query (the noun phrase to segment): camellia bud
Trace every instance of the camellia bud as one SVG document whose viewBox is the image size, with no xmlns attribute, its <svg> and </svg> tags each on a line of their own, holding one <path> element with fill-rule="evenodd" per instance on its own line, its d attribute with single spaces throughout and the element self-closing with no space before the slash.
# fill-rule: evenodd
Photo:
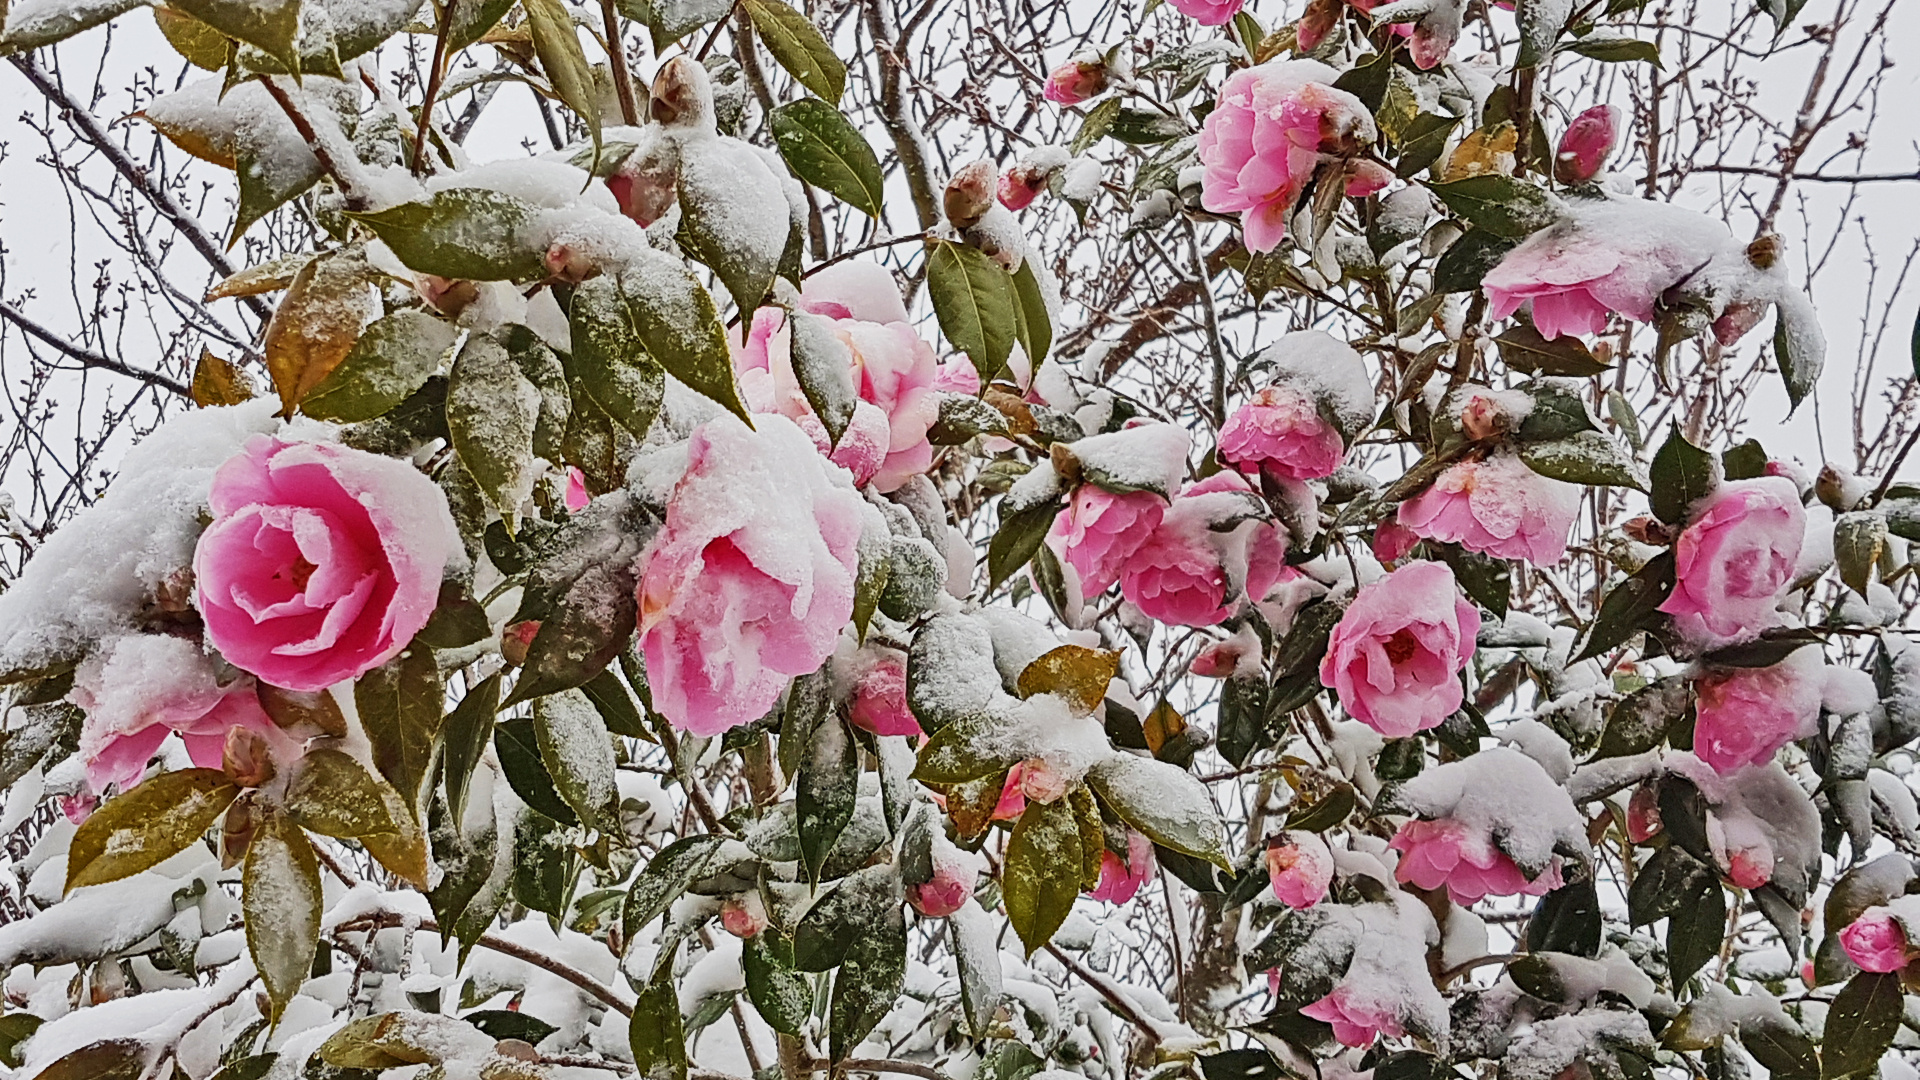
<svg viewBox="0 0 1920 1080">
<path fill-rule="evenodd" d="M 1758 237 L 1749 244 L 1746 250 L 1747 259 L 1752 266 L 1763 270 L 1772 268 L 1778 261 L 1784 250 L 1784 240 L 1776 233 L 1767 233 Z"/>
<path fill-rule="evenodd" d="M 1301 53 L 1310 52 L 1318 47 L 1337 24 L 1346 6 L 1345 0 L 1309 0 L 1306 9 L 1295 27 L 1295 43 Z"/>
<path fill-rule="evenodd" d="M 705 69 L 689 57 L 678 56 L 663 65 L 652 84 L 648 115 L 656 122 L 668 127 L 711 127 L 713 114 L 711 86 Z"/>
<path fill-rule="evenodd" d="M 975 226 L 993 205 L 994 172 L 990 162 L 982 160 L 966 166 L 955 173 L 946 186 L 943 203 L 945 214 L 954 228 L 964 230 Z"/>
<path fill-rule="evenodd" d="M 743 893 L 728 898 L 722 902 L 721 915 L 722 926 L 732 935 L 744 939 L 755 937 L 765 929 L 768 923 L 764 904 L 757 893 Z"/>
<path fill-rule="evenodd" d="M 622 213 L 644 228 L 663 217 L 677 201 L 677 177 L 673 169 L 643 166 L 631 168 L 624 166 L 604 181 L 609 190 L 613 194 Z"/>
<path fill-rule="evenodd" d="M 524 663 L 531 643 L 541 627 L 540 620 L 525 620 L 520 622 L 510 624 L 503 629 L 501 641 L 501 650 L 503 658 L 508 664 L 517 667 Z"/>
<path fill-rule="evenodd" d="M 1511 418 L 1498 402 L 1486 395 L 1476 394 L 1471 396 L 1463 407 L 1460 416 L 1462 428 L 1469 438 L 1475 441 L 1482 441 L 1494 438 L 1507 432 L 1511 426 Z"/>
<path fill-rule="evenodd" d="M 271 780 L 275 773 L 269 745 L 264 737 L 250 728 L 235 726 L 228 730 L 222 752 L 222 768 L 228 778 L 242 787 L 259 787 Z"/>
<path fill-rule="evenodd" d="M 937 843 L 932 859 L 933 871 L 932 879 L 907 889 L 907 900 L 921 915 L 932 918 L 945 918 L 960 909 L 972 895 L 978 880 L 977 860 L 949 844 Z"/>
<path fill-rule="evenodd" d="M 1574 118 L 1563 135 L 1555 158 L 1554 177 L 1561 184 L 1582 184 L 1593 180 L 1608 160 L 1616 144 L 1620 119 L 1619 109 L 1611 105 L 1598 105 L 1586 110 Z"/>
<path fill-rule="evenodd" d="M 1022 793 L 1028 799 L 1042 803 L 1054 803 L 1066 793 L 1067 779 L 1043 758 L 1029 758 L 1024 763 L 1022 778 Z"/>
<path fill-rule="evenodd" d="M 1627 834 L 1632 843 L 1641 843 L 1662 831 L 1662 823 L 1659 809 L 1657 788 L 1651 784 L 1645 784 L 1638 787 L 1630 798 L 1627 811 Z"/>
<path fill-rule="evenodd" d="M 548 271 L 555 279 L 574 284 L 579 283 L 599 274 L 599 268 L 591 258 L 574 246 L 564 243 L 556 243 L 550 247 L 544 258 Z"/>
<path fill-rule="evenodd" d="M 1096 59 L 1092 60 L 1081 58 L 1068 61 L 1056 67 L 1049 73 L 1044 92 L 1045 99 L 1064 105 L 1079 104 L 1104 92 L 1108 85 L 1108 74 L 1105 64 Z"/>
<path fill-rule="evenodd" d="M 1047 172 L 1030 165 L 1016 165 L 1000 177 L 997 194 L 999 202 L 1009 210 L 1018 211 L 1030 205 L 1047 183 Z"/>
</svg>

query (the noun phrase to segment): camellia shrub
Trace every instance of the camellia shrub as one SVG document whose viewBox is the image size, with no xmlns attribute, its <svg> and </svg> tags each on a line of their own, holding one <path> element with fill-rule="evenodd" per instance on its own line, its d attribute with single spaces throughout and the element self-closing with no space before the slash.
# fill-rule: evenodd
<svg viewBox="0 0 1920 1080">
<path fill-rule="evenodd" d="M 1136 37 L 1029 66 L 1066 139 L 941 170 L 910 128 L 865 130 L 841 110 L 848 69 L 818 24 L 785 3 L 228 0 L 15 0 L 0 41 L 19 57 L 106 21 L 149 19 L 198 72 L 129 119 L 237 178 L 235 239 L 260 222 L 305 222 L 311 242 L 218 280 L 209 298 L 263 304 L 256 359 L 205 353 L 179 406 L 125 454 L 104 494 L 41 539 L 0 598 L 9 881 L 0 1062 L 21 1080 L 814 1076 L 831 1072 L 1015 1080 L 1031 1076 L 1581 1080 L 1858 1078 L 1915 1036 L 1906 985 L 1920 942 L 1920 814 L 1903 777 L 1920 724 L 1914 653 L 1897 625 L 1920 489 L 1807 467 L 1755 440 L 1709 445 L 1698 409 L 1655 429 L 1622 390 L 1629 370 L 1665 379 L 1676 355 L 1765 357 L 1786 408 L 1805 407 L 1825 359 L 1821 327 L 1777 235 L 1754 238 L 1608 171 L 1629 132 L 1619 104 L 1547 89 L 1566 64 L 1657 64 L 1634 0 L 1278 4 L 1169 0 Z M 1079 339 L 1049 242 L 1118 218 L 1132 237 L 1192 254 L 1206 358 L 1189 394 L 1148 394 Z M 558 149 L 474 162 L 436 109 L 457 58 L 493 50 L 500 80 L 531 85 Z M 821 207 L 877 220 L 909 202 L 923 229 L 825 247 Z M 1215 321 L 1248 304 L 1301 315 L 1239 350 Z M 382 82 L 381 57 L 430 50 L 425 86 Z M 1468 63 L 1466 18 L 1508 46 Z M 1029 231 L 1020 217 L 1063 205 L 1067 228 Z"/>
</svg>

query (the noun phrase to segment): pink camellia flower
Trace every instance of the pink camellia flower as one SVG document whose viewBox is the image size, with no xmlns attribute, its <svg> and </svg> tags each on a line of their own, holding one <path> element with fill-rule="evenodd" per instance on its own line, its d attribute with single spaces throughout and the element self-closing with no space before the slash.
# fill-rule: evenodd
<svg viewBox="0 0 1920 1080">
<path fill-rule="evenodd" d="M 1405 1033 L 1398 1016 L 1390 1007 L 1380 1002 L 1362 1002 L 1355 988 L 1343 983 L 1324 997 L 1301 1008 L 1300 1014 L 1331 1024 L 1334 1036 L 1341 1044 L 1351 1047 L 1369 1047 L 1379 1036 L 1398 1037 Z"/>
<path fill-rule="evenodd" d="M 1806 533 L 1806 514 L 1791 480 L 1771 476 L 1722 483 L 1696 506 L 1674 547 L 1676 586 L 1659 608 L 1673 617 L 1676 629 L 1691 642 L 1712 646 L 1748 639 L 1778 622 L 1777 605 L 1792 576 Z"/>
<path fill-rule="evenodd" d="M 1429 890 L 1445 886 L 1453 902 L 1466 906 L 1487 896 L 1523 895 L 1540 896 L 1563 885 L 1557 861 L 1531 881 L 1511 857 L 1500 851 L 1483 832 L 1450 818 L 1432 821 L 1411 820 L 1401 826 L 1389 846 L 1403 853 L 1395 872 L 1396 879 Z"/>
<path fill-rule="evenodd" d="M 921 915 L 932 918 L 944 918 L 959 910 L 972 897 L 978 881 L 979 867 L 977 859 L 946 842 L 943 837 L 935 843 L 932 859 L 933 876 L 928 880 L 907 890 L 907 899 Z"/>
<path fill-rule="evenodd" d="M 1333 857 L 1325 842 L 1315 834 L 1299 831 L 1285 833 L 1280 843 L 1271 843 L 1266 849 L 1264 858 L 1274 896 L 1290 908 L 1298 910 L 1312 907 L 1326 897 L 1334 872 Z"/>
<path fill-rule="evenodd" d="M 797 309 L 828 320 L 834 335 L 849 351 L 850 373 L 858 399 L 874 409 L 856 408 L 852 423 L 831 455 L 834 461 L 858 475 L 865 472 L 878 491 L 892 491 L 932 464 L 933 450 L 926 433 L 938 418 L 941 366 L 930 345 L 914 332 L 890 272 L 873 262 L 850 262 L 835 265 L 806 280 Z M 744 399 L 753 411 L 777 413 L 799 422 L 817 424 L 795 375 L 791 357 L 792 329 L 780 308 L 764 307 L 756 311 L 744 339 L 738 343 L 733 359 Z M 814 442 L 823 449 L 828 443 L 823 426 Z"/>
<path fill-rule="evenodd" d="M 856 673 L 849 717 L 853 724 L 877 735 L 888 736 L 920 736 L 924 732 L 906 703 L 906 657 L 899 650 L 869 645 L 856 656 Z"/>
<path fill-rule="evenodd" d="M 1819 649 L 1800 649 L 1781 662 L 1766 668 L 1734 668 L 1708 672 L 1696 680 L 1696 717 L 1693 753 L 1723 775 L 1747 765 L 1763 763 L 1789 742 L 1814 735 L 1821 709 L 1824 663 Z"/>
<path fill-rule="evenodd" d="M 1259 672 L 1263 658 L 1263 649 L 1260 639 L 1249 625 L 1244 627 L 1231 637 L 1205 646 L 1189 665 L 1189 672 L 1199 677 L 1221 679 L 1239 676 L 1250 676 Z M 1286 568 L 1286 575 L 1297 575 L 1297 571 Z"/>
<path fill-rule="evenodd" d="M 1620 110 L 1613 105 L 1596 105 L 1582 112 L 1571 121 L 1558 146 L 1554 164 L 1554 178 L 1565 185 L 1585 183 L 1596 177 L 1614 150 L 1620 124 Z"/>
<path fill-rule="evenodd" d="M 822 455 L 848 471 L 857 486 L 866 486 L 885 466 L 890 439 L 889 423 L 886 414 L 877 406 L 862 400 L 856 402 L 852 417 L 837 444 L 832 442 L 830 434 L 818 418 L 808 412 L 794 419 Z"/>
<path fill-rule="evenodd" d="M 221 769 L 228 733 L 235 728 L 247 729 L 266 739 L 269 750 L 286 762 L 300 756 L 301 746 L 275 726 L 260 704 L 251 677 L 220 685 L 213 662 L 195 641 L 164 635 L 130 635 L 110 641 L 77 668 L 70 699 L 85 711 L 78 748 L 91 792 L 97 795 L 112 785 L 123 791 L 139 782 L 146 766 L 171 732 L 179 735 L 191 761 L 198 767 Z"/>
<path fill-rule="evenodd" d="M 1058 768 L 1043 758 L 1027 758 L 1021 765 L 1020 792 L 1025 799 L 1047 804 L 1053 803 L 1066 794 L 1068 781 Z"/>
<path fill-rule="evenodd" d="M 767 714 L 790 677 L 814 672 L 833 652 L 842 629 L 852 614 L 858 543 L 870 512 L 844 472 L 824 464 L 801 429 L 781 416 L 757 417 L 757 431 L 730 417 L 715 418 L 694 431 L 688 445 L 688 468 L 668 499 L 664 523 L 645 558 L 639 588 L 639 634 L 657 710 L 676 727 L 697 735 L 714 735 Z"/>
<path fill-rule="evenodd" d="M 1869 908 L 1839 932 L 1839 941 L 1848 958 L 1863 971 L 1877 973 L 1897 972 L 1907 966 L 1909 951 L 1906 932 L 1887 907 L 1877 906 Z"/>
<path fill-rule="evenodd" d="M 1044 96 L 1047 100 L 1064 105 L 1076 105 L 1097 96 L 1106 90 L 1109 81 L 1104 63 L 1081 60 L 1070 60 L 1052 69 L 1045 83 Z"/>
<path fill-rule="evenodd" d="M 1383 564 L 1390 565 L 1404 559 L 1420 541 L 1420 537 L 1410 529 L 1393 519 L 1386 519 L 1377 526 L 1370 545 L 1372 553 Z"/>
<path fill-rule="evenodd" d="M 1553 566 L 1564 556 L 1569 532 L 1578 511 L 1581 495 L 1580 486 L 1540 475 L 1527 466 L 1516 454 L 1501 452 L 1483 461 L 1462 460 L 1448 467 L 1425 491 L 1399 505 L 1397 521 L 1422 538 L 1460 544 L 1464 549 L 1506 559 L 1521 558 L 1537 566 Z"/>
<path fill-rule="evenodd" d="M 1095 900 L 1120 905 L 1130 902 L 1154 869 L 1153 843 L 1142 833 L 1129 829 L 1127 833 L 1127 852 L 1124 858 L 1110 850 L 1103 851 L 1099 879 L 1089 895 Z"/>
<path fill-rule="evenodd" d="M 631 154 L 613 174 L 607 177 L 605 184 L 615 198 L 621 213 L 643 228 L 651 225 L 665 215 L 677 202 L 677 170 L 661 162 L 651 153 L 637 152 Z"/>
<path fill-rule="evenodd" d="M 199 605 L 209 639 L 227 661 L 273 685 L 297 691 L 318 691 L 380 665 L 404 649 L 435 610 L 444 569 L 463 549 L 441 488 L 405 462 L 330 443 L 291 442 L 260 434 L 215 472 L 209 498 L 213 521 L 198 542 L 194 560 Z"/>
<path fill-rule="evenodd" d="M 1231 616 L 1244 602 L 1261 600 L 1280 579 L 1284 570 L 1285 544 L 1280 528 L 1272 522 L 1245 518 L 1246 509 L 1259 501 L 1244 476 L 1224 470 L 1186 488 L 1173 502 L 1149 537 L 1126 561 L 1121 578 L 1122 594 L 1148 616 L 1168 624 L 1211 627 Z M 1224 531 L 1215 527 L 1237 516 L 1242 519 Z"/>
<path fill-rule="evenodd" d="M 1170 6 L 1204 26 L 1221 26 L 1231 21 L 1244 5 L 1245 0 L 1168 0 Z"/>
<path fill-rule="evenodd" d="M 1271 62 L 1235 72 L 1224 83 L 1213 111 L 1206 117 L 1196 146 L 1203 169 L 1202 204 L 1215 213 L 1240 213 L 1247 248 L 1257 254 L 1273 250 L 1283 238 L 1294 206 L 1326 154 L 1349 159 L 1375 138 L 1374 119 L 1355 96 L 1332 87 L 1337 73 L 1322 63 L 1305 59 Z M 1229 9 L 1220 21 L 1232 18 Z"/>
<path fill-rule="evenodd" d="M 1437 726 L 1459 708 L 1464 694 L 1458 675 L 1473 653 L 1481 620 L 1478 611 L 1461 596 L 1451 570 L 1442 563 L 1422 561 L 1405 565 L 1380 580 L 1361 588 L 1333 631 L 1319 671 L 1322 684 L 1335 690 L 1348 713 L 1388 738 L 1400 738 Z"/>
<path fill-rule="evenodd" d="M 722 902 L 721 913 L 722 926 L 728 933 L 743 939 L 755 937 L 765 930 L 769 922 L 763 901 L 758 893 L 749 892 L 728 897 Z"/>
<path fill-rule="evenodd" d="M 1609 311 L 1641 323 L 1653 321 L 1660 298 L 1671 287 L 1700 273 L 1704 263 L 1723 255 L 1739 256 L 1740 249 L 1724 225 L 1681 207 L 1635 199 L 1582 200 L 1561 222 L 1535 233 L 1503 257 L 1484 278 L 1493 319 L 1505 319 L 1531 301 L 1533 325 L 1545 338 L 1598 334 L 1607 328 Z"/>
<path fill-rule="evenodd" d="M 1299 388 L 1281 382 L 1260 391 L 1231 415 L 1221 429 L 1216 453 L 1221 461 L 1251 475 L 1266 474 L 1291 480 L 1310 480 L 1330 476 L 1344 461 L 1345 447 L 1336 426 L 1321 416 L 1314 400 Z"/>
<path fill-rule="evenodd" d="M 1077 572 L 1083 597 L 1092 597 L 1102 593 L 1119 578 L 1120 573 L 1160 523 L 1168 506 L 1165 499 L 1149 490 L 1115 494 L 1090 484 L 1081 484 L 1048 530 L 1046 542 L 1058 558 Z"/>
<path fill-rule="evenodd" d="M 1012 765 L 1003 784 L 1003 788 L 992 815 L 992 819 L 998 821 L 1014 821 L 1021 817 L 1026 808 L 1026 797 L 1024 793 L 1024 784 L 1025 762 Z"/>
<path fill-rule="evenodd" d="M 577 512 L 585 509 L 591 503 L 591 496 L 585 485 L 585 475 L 578 467 L 569 466 L 566 471 L 564 495 L 564 505 L 571 512 Z"/>
</svg>

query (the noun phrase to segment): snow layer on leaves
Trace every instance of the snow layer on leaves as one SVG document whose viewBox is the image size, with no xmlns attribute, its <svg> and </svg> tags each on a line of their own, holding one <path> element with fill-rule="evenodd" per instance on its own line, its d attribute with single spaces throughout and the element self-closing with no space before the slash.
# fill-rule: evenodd
<svg viewBox="0 0 1920 1080">
<path fill-rule="evenodd" d="M 1369 426 L 1375 418 L 1374 388 L 1360 355 L 1348 345 L 1323 331 L 1303 330 L 1287 334 L 1264 350 L 1257 359 L 1273 364 L 1276 378 L 1291 382 L 1325 404 L 1332 412 L 1337 425 L 1348 438 Z"/>
<path fill-rule="evenodd" d="M 148 120 L 198 156 L 230 161 L 244 153 L 269 190 L 281 190 L 293 184 L 294 178 L 318 174 L 320 166 L 306 142 L 265 87 L 253 81 L 223 92 L 224 79 L 210 78 L 194 82 L 152 101 L 143 111 Z M 357 96 L 354 87 L 339 80 L 309 75 L 299 87 L 278 83 L 305 116 L 339 136 L 336 117 L 342 106 L 351 107 Z"/>
<path fill-rule="evenodd" d="M 136 944 L 168 924 L 175 915 L 172 897 L 176 890 L 191 886 L 196 878 L 211 890 L 219 868 L 207 849 L 196 844 L 151 869 L 114 882 L 77 888 L 62 900 L 28 918 L 0 927 L 0 971 L 20 963 L 57 964 L 112 955 Z M 37 883 L 42 873 L 64 881 L 66 860 L 64 853 L 47 861 L 34 876 Z"/>
<path fill-rule="evenodd" d="M 1551 1080 L 1584 1058 L 1610 1059 L 1617 1050 L 1632 1050 L 1651 1058 L 1655 1047 L 1644 1015 L 1636 1011 L 1595 1009 L 1537 1021 L 1517 1036 L 1501 1062 L 1501 1076 L 1507 1080 Z"/>
<path fill-rule="evenodd" d="M 0 670 L 41 667 L 75 659 L 101 639 L 132 625 L 133 618 L 167 577 L 191 565 L 214 470 L 239 450 L 249 436 L 273 430 L 276 401 L 263 398 L 238 406 L 195 410 L 176 415 L 127 454 L 108 493 L 45 540 L 22 574 L 0 597 Z"/>
<path fill-rule="evenodd" d="M 1515 749 L 1501 745 L 1420 773 L 1401 788 L 1401 800 L 1426 818 L 1451 818 L 1494 838 L 1499 847 L 1522 866 L 1544 866 L 1556 851 L 1586 857 L 1589 851 L 1584 821 L 1567 793 L 1536 761 Z"/>
<path fill-rule="evenodd" d="M 1334 939 L 1351 935 L 1352 951 L 1344 976 L 1336 980 L 1350 1011 L 1397 1016 L 1408 1031 L 1444 1044 L 1449 1026 L 1448 1004 L 1434 987 L 1426 965 L 1426 949 L 1441 942 L 1439 931 L 1429 910 L 1410 894 L 1396 891 L 1390 894 L 1391 902 L 1331 906 L 1327 909 L 1339 930 Z M 1324 962 L 1338 962 L 1333 950 L 1328 951 Z"/>
<path fill-rule="evenodd" d="M 1792 896 L 1803 895 L 1820 863 L 1821 821 L 1810 797 L 1777 761 L 1746 767 L 1724 777 L 1689 752 L 1674 752 L 1665 757 L 1667 769 L 1692 781 L 1709 803 L 1708 838 L 1716 858 L 1724 860 L 1743 852 L 1771 869 L 1770 881 Z"/>
<path fill-rule="evenodd" d="M 1086 437 L 1070 444 L 1072 451 L 1089 480 L 1103 485 L 1112 484 L 1171 495 L 1186 477 L 1190 441 L 1186 432 L 1176 425 L 1155 422 L 1142 424 L 1116 432 Z"/>
</svg>

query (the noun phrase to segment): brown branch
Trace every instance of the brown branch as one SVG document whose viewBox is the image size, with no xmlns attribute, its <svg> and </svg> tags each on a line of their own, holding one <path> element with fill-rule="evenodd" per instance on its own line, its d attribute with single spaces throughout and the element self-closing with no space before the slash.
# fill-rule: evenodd
<svg viewBox="0 0 1920 1080">
<path fill-rule="evenodd" d="M 1140 1012 L 1134 1002 L 1128 999 L 1103 977 L 1082 965 L 1063 950 L 1050 943 L 1045 946 L 1046 951 L 1059 961 L 1072 973 L 1099 993 L 1117 1013 L 1141 1031 L 1152 1044 L 1157 1044 L 1162 1040 L 1159 1024 Z"/>
<path fill-rule="evenodd" d="M 628 67 L 614 0 L 602 0 L 601 4 L 604 21 L 610 67 L 624 123 L 629 126 L 639 126 L 641 122 L 632 79 Z"/>
<path fill-rule="evenodd" d="M 335 157 L 312 123 L 271 76 L 262 76 L 260 81 L 285 114 L 325 172 L 334 179 L 344 198 L 347 210 L 354 211 L 367 209 L 371 204 L 366 194 L 345 165 Z"/>
<path fill-rule="evenodd" d="M 632 1017 L 633 1005 L 623 1001 L 611 990 L 586 973 L 560 961 L 492 934 L 483 934 L 474 942 L 478 946 L 523 961 L 571 983 L 624 1016 Z M 335 932 L 354 932 L 399 927 L 409 925 L 431 933 L 442 934 L 441 928 L 434 919 L 424 916 L 407 915 L 396 912 L 378 912 L 348 921 L 335 928 Z"/>
<path fill-rule="evenodd" d="M 7 58 L 42 95 L 61 110 L 62 118 L 153 206 L 222 277 L 231 277 L 237 270 L 226 256 L 223 246 L 205 231 L 196 217 L 190 213 L 142 166 L 134 162 L 124 149 L 107 135 L 89 107 L 74 100 L 44 67 L 28 53 L 17 53 Z M 267 302 L 256 296 L 238 298 L 240 302 L 264 322 L 271 317 L 273 309 Z"/>
<path fill-rule="evenodd" d="M 1714 164 L 1689 166 L 1689 172 L 1709 172 L 1764 177 L 1796 181 L 1850 184 L 1893 182 L 1920 182 L 1920 170 L 1897 173 L 1855 174 L 1840 174 L 1783 172 L 1784 166 L 1779 168 Z"/>
<path fill-rule="evenodd" d="M 11 305 L 0 301 L 0 316 L 13 323 L 29 336 L 39 340 L 86 367 L 108 371 L 135 379 L 151 386 L 167 390 L 181 397 L 192 397 L 189 385 L 164 374 L 135 367 L 76 345 L 42 326 Z"/>
<path fill-rule="evenodd" d="M 445 7 L 439 14 L 439 25 L 436 29 L 435 43 L 417 126 L 410 169 L 415 176 L 422 174 L 426 159 L 426 148 L 430 129 L 432 108 L 439 95 L 445 72 L 447 46 L 453 22 L 455 7 L 459 0 L 449 0 Z"/>
</svg>

